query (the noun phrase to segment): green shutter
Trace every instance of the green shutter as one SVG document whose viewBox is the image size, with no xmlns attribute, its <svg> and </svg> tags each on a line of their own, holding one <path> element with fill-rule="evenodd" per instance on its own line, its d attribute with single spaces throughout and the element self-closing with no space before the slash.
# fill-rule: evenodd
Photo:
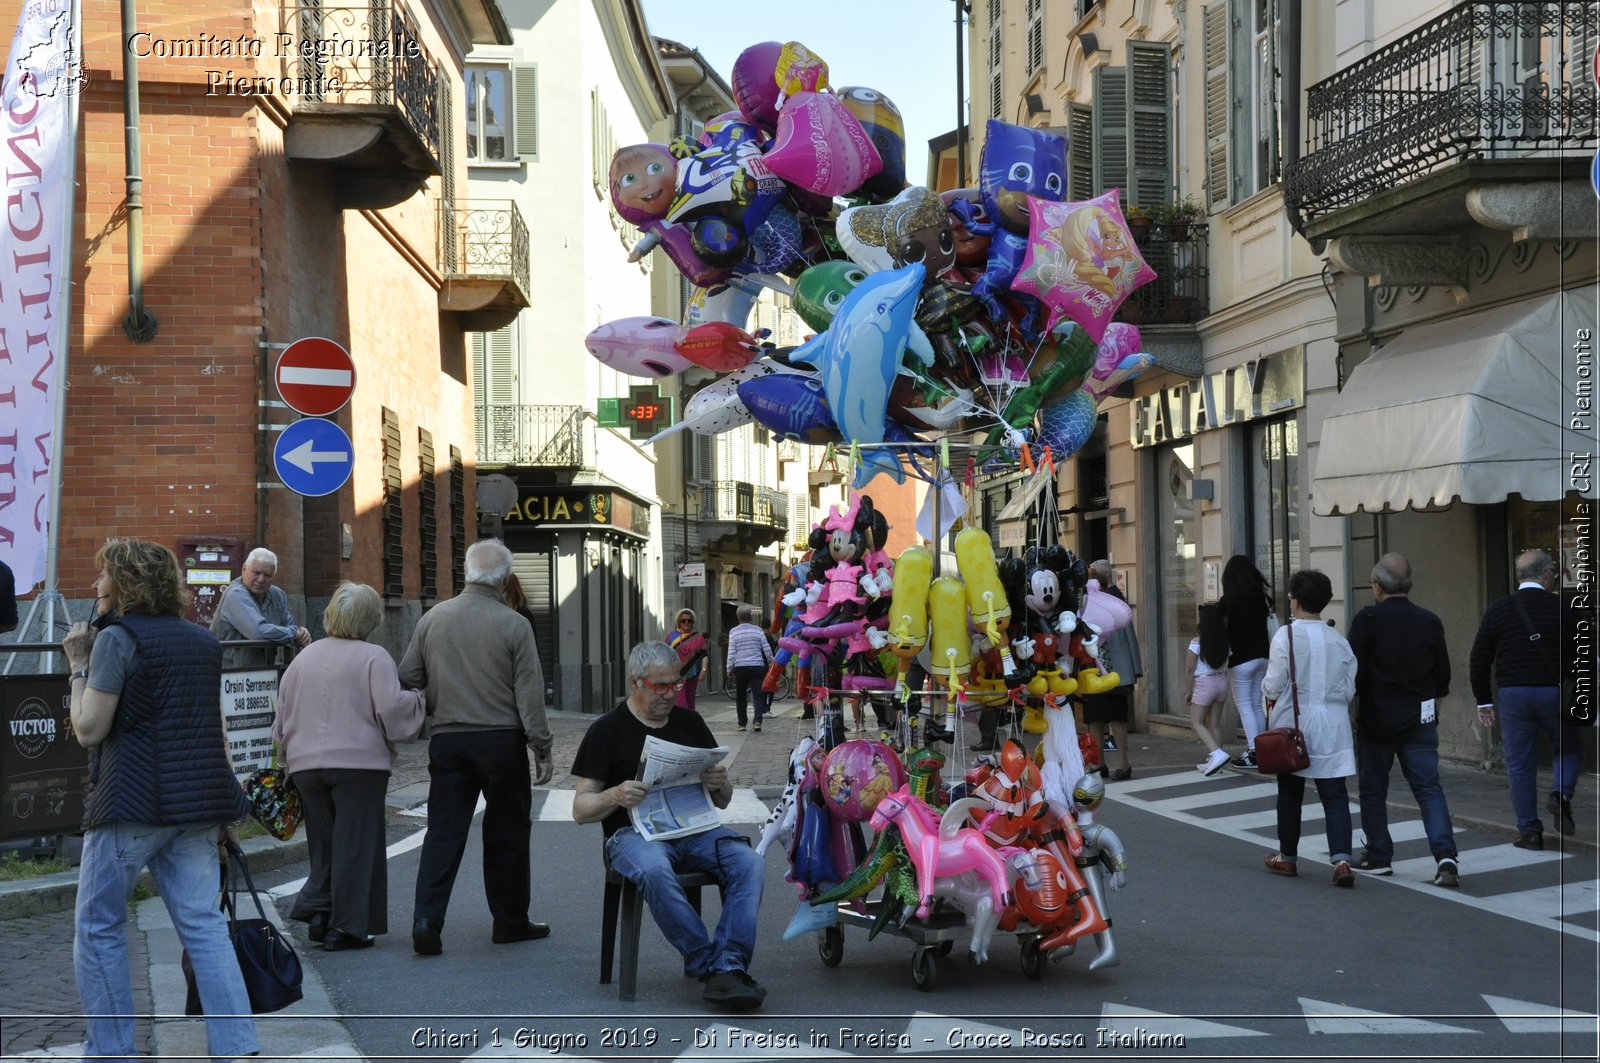
<svg viewBox="0 0 1600 1063">
<path fill-rule="evenodd" d="M 1073 201 L 1083 201 L 1091 198 L 1096 194 L 1094 165 L 1094 109 L 1090 106 L 1079 104 L 1071 104 L 1069 114 L 1069 193 L 1066 198 Z"/>
<path fill-rule="evenodd" d="M 1129 167 L 1128 199 L 1141 205 L 1167 203 L 1172 197 L 1170 105 L 1170 46 L 1161 43 L 1130 41 L 1128 59 L 1130 89 L 1128 93 Z"/>
<path fill-rule="evenodd" d="M 1229 36 L 1228 0 L 1217 0 L 1204 9 L 1205 114 L 1205 130 L 1207 157 L 1206 180 L 1209 207 L 1214 211 L 1228 205 L 1231 201 L 1229 154 L 1229 113 L 1230 109 L 1228 40 Z"/>
<path fill-rule="evenodd" d="M 512 116 L 515 155 L 525 161 L 536 161 L 538 157 L 538 91 L 537 66 L 533 64 L 513 64 L 510 69 L 511 76 Z"/>
<path fill-rule="evenodd" d="M 1096 188 L 1102 193 L 1112 188 L 1123 188 L 1122 201 L 1124 205 L 1134 201 L 1128 196 L 1128 111 L 1127 72 L 1126 68 L 1102 67 L 1094 71 L 1094 97 Z"/>
</svg>

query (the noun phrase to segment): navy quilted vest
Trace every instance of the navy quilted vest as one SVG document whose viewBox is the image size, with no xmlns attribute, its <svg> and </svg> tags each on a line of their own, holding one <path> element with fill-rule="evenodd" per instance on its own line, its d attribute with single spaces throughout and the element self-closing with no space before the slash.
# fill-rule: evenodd
<svg viewBox="0 0 1600 1063">
<path fill-rule="evenodd" d="M 233 822 L 248 815 L 248 807 L 228 758 L 220 709 L 221 649 L 217 639 L 206 630 L 179 617 L 126 614 L 115 622 L 132 635 L 138 648 L 127 673 L 110 733 L 90 757 L 90 791 L 85 804 L 84 830 L 118 821 L 160 825 Z"/>
</svg>

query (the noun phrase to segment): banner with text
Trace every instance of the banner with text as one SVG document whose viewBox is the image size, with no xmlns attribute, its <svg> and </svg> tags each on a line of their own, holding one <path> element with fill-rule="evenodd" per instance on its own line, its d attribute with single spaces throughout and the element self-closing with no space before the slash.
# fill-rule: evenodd
<svg viewBox="0 0 1600 1063">
<path fill-rule="evenodd" d="M 63 289 L 69 282 L 68 243 L 73 205 L 73 152 L 69 132 L 69 113 L 77 87 L 70 0 L 28 0 L 23 5 L 4 71 L 0 111 L 4 218 L 0 260 L 0 557 L 14 572 L 19 593 L 31 590 L 45 578 L 49 535 L 50 498 L 57 489 L 53 437 L 58 401 L 56 356 L 65 352 L 68 321 L 59 304 Z"/>
</svg>

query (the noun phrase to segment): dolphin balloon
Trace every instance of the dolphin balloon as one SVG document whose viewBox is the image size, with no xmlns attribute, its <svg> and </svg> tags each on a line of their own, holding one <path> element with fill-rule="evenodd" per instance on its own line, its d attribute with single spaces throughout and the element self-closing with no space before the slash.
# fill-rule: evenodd
<svg viewBox="0 0 1600 1063">
<path fill-rule="evenodd" d="M 792 353 L 789 361 L 816 366 L 837 425 L 846 439 L 862 443 L 882 442 L 886 439 L 885 417 L 889 396 L 908 348 L 925 364 L 932 364 L 932 347 L 912 319 L 926 270 L 919 262 L 896 270 L 886 270 L 867 277 L 845 299 L 828 330 Z"/>
</svg>

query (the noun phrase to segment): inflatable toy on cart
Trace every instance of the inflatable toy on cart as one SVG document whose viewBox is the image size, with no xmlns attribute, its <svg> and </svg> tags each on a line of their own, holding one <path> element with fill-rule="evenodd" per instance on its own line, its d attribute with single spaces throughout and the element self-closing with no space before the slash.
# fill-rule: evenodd
<svg viewBox="0 0 1600 1063">
<path fill-rule="evenodd" d="M 586 341 L 593 356 L 630 376 L 680 376 L 687 395 L 680 420 L 650 442 L 684 431 L 713 436 L 755 422 L 783 439 L 848 448 L 854 495 L 811 529 L 809 555 L 789 572 L 772 681 L 793 662 L 798 696 L 816 706 L 817 729 L 793 750 L 789 784 L 758 849 L 783 848 L 800 899 L 789 935 L 819 931 L 823 962 L 841 962 L 844 924 L 912 938 L 915 982 L 931 988 L 939 957 L 961 939 L 981 963 L 997 932 L 1016 935 L 1030 977 L 1092 937 L 1095 969 L 1118 963 L 1103 887 L 1120 886 L 1126 864 L 1120 840 L 1094 818 L 1102 793 L 1099 750 L 1077 722 L 1076 699 L 1117 686 L 1100 659 L 1100 640 L 1132 619 L 1126 603 L 1088 578 L 1085 564 L 1054 542 L 1054 490 L 1035 494 L 1037 542 L 998 553 L 986 532 L 969 525 L 956 536 L 954 572 L 922 546 L 887 557 L 888 524 L 863 489 L 879 476 L 924 478 L 939 498 L 979 470 L 1040 469 L 1037 483 L 1090 438 L 1102 400 L 1152 365 L 1137 328 L 1114 318 L 1127 297 L 1154 277 L 1129 230 L 1118 189 L 1079 202 L 1068 199 L 1067 138 L 1055 133 L 988 121 L 975 187 L 939 193 L 907 183 L 902 115 L 885 95 L 865 85 L 837 86 L 823 55 L 798 42 L 764 42 L 743 50 L 729 75 L 736 109 L 708 121 L 697 138 L 619 148 L 608 171 L 612 204 L 644 233 L 631 258 L 659 249 L 697 290 L 682 322 L 637 316 L 600 324 Z M 964 751 L 963 733 L 984 710 L 1010 731 L 1008 743 L 944 783 L 942 743 Z M 792 347 L 748 327 L 754 303 L 769 289 L 787 296 L 812 333 Z M 908 678 L 920 658 L 930 686 L 912 692 Z"/>
</svg>

